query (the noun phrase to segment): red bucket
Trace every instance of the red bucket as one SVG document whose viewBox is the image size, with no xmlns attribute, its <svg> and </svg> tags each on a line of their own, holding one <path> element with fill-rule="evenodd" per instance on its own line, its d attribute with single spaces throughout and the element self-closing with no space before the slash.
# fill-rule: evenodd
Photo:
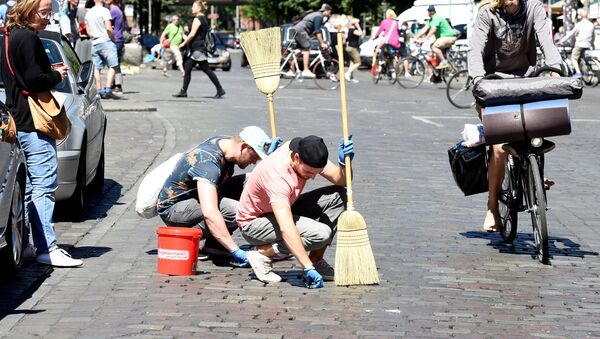
<svg viewBox="0 0 600 339">
<path fill-rule="evenodd" d="M 158 272 L 162 274 L 185 276 L 186 275 L 194 275 L 196 271 L 196 267 L 199 247 L 199 241 L 202 235 L 201 229 L 178 227 L 159 227 L 156 231 L 158 235 Z"/>
</svg>

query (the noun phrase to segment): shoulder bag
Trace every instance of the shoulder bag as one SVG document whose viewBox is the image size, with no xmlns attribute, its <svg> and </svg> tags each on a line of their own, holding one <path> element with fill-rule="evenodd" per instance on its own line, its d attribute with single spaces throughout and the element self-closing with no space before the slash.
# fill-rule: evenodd
<svg viewBox="0 0 600 339">
<path fill-rule="evenodd" d="M 65 96 L 61 93 L 51 90 L 31 93 L 23 89 L 20 92 L 27 97 L 29 106 L 34 124 L 37 131 L 45 134 L 54 139 L 63 139 L 69 134 L 71 127 L 71 123 L 66 113 L 64 106 Z M 6 29 L 4 30 L 5 40 L 5 50 L 7 63 L 13 77 L 15 77 L 10 61 L 8 53 L 8 33 Z"/>
<path fill-rule="evenodd" d="M 474 147 L 467 147 L 463 145 L 463 139 L 448 150 L 449 161 L 454 180 L 465 196 L 486 192 L 488 191 L 487 165 L 488 161 L 488 156 L 485 143 Z"/>
</svg>

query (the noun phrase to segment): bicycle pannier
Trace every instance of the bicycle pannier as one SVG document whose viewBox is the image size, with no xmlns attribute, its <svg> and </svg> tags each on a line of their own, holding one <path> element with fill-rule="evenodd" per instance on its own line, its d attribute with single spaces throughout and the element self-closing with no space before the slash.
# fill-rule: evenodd
<svg viewBox="0 0 600 339">
<path fill-rule="evenodd" d="M 450 167 L 455 181 L 457 185 L 466 196 L 486 192 L 488 191 L 487 167 L 488 159 L 486 145 L 481 145 L 469 148 L 463 145 L 463 139 L 449 149 L 448 152 Z"/>
</svg>

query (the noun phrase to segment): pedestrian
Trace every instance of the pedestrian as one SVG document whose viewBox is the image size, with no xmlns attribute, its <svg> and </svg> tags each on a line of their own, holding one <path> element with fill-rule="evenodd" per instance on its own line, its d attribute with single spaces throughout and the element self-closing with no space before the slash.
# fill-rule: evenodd
<svg viewBox="0 0 600 339">
<path fill-rule="evenodd" d="M 438 69 L 442 69 L 450 67 L 444 55 L 445 51 L 451 48 L 457 39 L 456 31 L 453 29 L 448 20 L 437 13 L 434 5 L 430 5 L 427 10 L 430 18 L 429 20 L 422 30 L 415 35 L 415 39 L 422 42 L 428 40 L 434 36 L 435 40 L 431 45 L 431 50 L 437 57 L 438 62 L 436 68 Z M 425 35 L 425 38 L 420 37 Z"/>
<path fill-rule="evenodd" d="M 526 76 L 534 71 L 537 59 L 536 44 L 539 44 L 544 56 L 546 65 L 560 69 L 562 61 L 560 55 L 549 33 L 550 29 L 542 3 L 536 0 L 494 0 L 480 8 L 474 23 L 469 42 L 468 65 L 469 75 L 475 82 L 488 74 L 499 73 L 521 76 Z M 493 145 L 493 153 L 489 160 L 488 171 L 488 182 L 489 192 L 487 204 L 487 210 L 483 226 L 484 231 L 497 232 L 502 228 L 499 213 L 498 196 L 504 176 L 505 161 L 508 157 L 501 144 Z M 476 106 L 476 109 L 481 119 L 481 107 Z"/>
<path fill-rule="evenodd" d="M 123 13 L 120 7 L 120 0 L 107 0 L 109 7 L 113 32 L 112 40 L 116 46 L 117 51 L 118 63 L 117 67 L 115 67 L 115 75 L 114 82 L 111 86 L 114 94 L 123 95 L 123 75 L 120 66 L 122 60 L 124 45 L 123 33 L 125 25 L 125 21 Z"/>
<path fill-rule="evenodd" d="M 112 91 L 111 86 L 114 80 L 117 68 L 119 64 L 117 49 L 115 44 L 112 40 L 113 37 L 112 18 L 110 11 L 102 5 L 105 0 L 94 0 L 94 6 L 88 10 L 85 16 L 86 26 L 87 32 L 91 39 L 92 45 L 92 57 L 95 67 L 94 73 L 96 85 L 102 99 L 120 99 Z M 106 66 L 108 69 L 105 88 L 101 86 L 101 70 Z"/>
<path fill-rule="evenodd" d="M 60 4 L 58 0 L 52 0 L 52 4 L 53 14 L 51 19 L 45 29 L 47 31 L 56 32 L 66 37 L 70 42 L 72 35 L 70 18 L 66 14 L 62 12 Z"/>
<path fill-rule="evenodd" d="M 327 4 L 322 4 L 320 10 L 310 13 L 305 16 L 291 28 L 291 33 L 295 38 L 295 40 L 302 49 L 303 57 L 303 67 L 302 76 L 305 78 L 315 78 L 315 74 L 311 72 L 309 68 L 310 52 L 310 40 L 313 35 L 319 43 L 319 47 L 323 50 L 328 50 L 329 46 L 325 41 L 322 33 L 321 28 L 326 21 L 331 17 L 332 11 L 332 7 Z M 294 76 L 296 71 L 294 63 L 292 63 L 290 72 L 287 76 L 291 75 Z"/>
<path fill-rule="evenodd" d="M 169 40 L 168 47 L 175 58 L 175 62 L 177 67 L 181 73 L 182 76 L 185 76 L 185 72 L 183 66 L 183 60 L 181 52 L 179 46 L 183 42 L 184 38 L 184 30 L 183 26 L 179 23 L 179 16 L 175 15 L 171 18 L 171 23 L 168 24 L 161 35 L 160 40 L 161 45 L 165 46 L 164 40 Z M 163 75 L 167 76 L 166 69 L 163 69 Z"/>
<path fill-rule="evenodd" d="M 238 200 L 246 175 L 233 176 L 235 164 L 242 169 L 266 157 L 271 145 L 276 146 L 261 128 L 254 126 L 247 126 L 237 136 L 218 136 L 212 137 L 184 153 L 171 174 L 166 181 L 158 196 L 157 211 L 166 226 L 195 227 L 202 229 L 205 242 L 203 252 L 210 254 L 231 254 L 239 264 L 247 263 L 246 252 L 240 249 L 231 236 L 237 226 L 235 220 Z"/>
<path fill-rule="evenodd" d="M 15 6 L 16 2 L 15 0 L 10 0 L 5 3 L 1 4 L 0 5 L 0 27 L 5 27 L 7 23 L 7 20 L 8 14 L 13 7 Z"/>
<path fill-rule="evenodd" d="M 345 74 L 345 79 L 354 83 L 358 83 L 358 80 L 353 78 L 353 72 L 358 69 L 361 64 L 361 60 L 359 50 L 360 40 L 364 33 L 361 28 L 359 19 L 354 18 L 349 21 L 349 28 L 347 34 L 347 45 L 345 49 L 349 57 L 350 61 L 349 67 Z"/>
<path fill-rule="evenodd" d="M 254 169 L 243 189 L 236 218 L 244 239 L 254 246 L 247 254 L 250 265 L 259 280 L 268 283 L 281 281 L 281 277 L 273 271 L 272 257 L 282 255 L 293 255 L 303 268 L 307 287 L 314 288 L 323 287 L 323 280 L 334 280 L 334 270 L 324 259 L 325 251 L 332 241 L 337 229 L 337 219 L 345 209 L 346 194 L 345 190 L 346 180 L 344 167 L 344 158 L 347 154 L 352 158 L 355 152 L 351 140 L 345 146 L 342 139 L 338 148 L 338 166 L 328 160 L 328 150 L 322 138 L 312 135 L 302 138 L 295 138 L 281 146 Z M 302 192 L 308 180 L 314 179 L 319 174 L 333 184 L 306 193 Z"/>
<path fill-rule="evenodd" d="M 26 216 L 25 225 L 30 225 L 32 236 L 35 246 L 28 245 L 23 253 L 25 257 L 36 257 L 37 262 L 57 267 L 73 267 L 82 265 L 82 261 L 71 257 L 66 251 L 58 247 L 53 218 L 55 203 L 55 192 L 58 186 L 56 141 L 43 133 L 36 131 L 28 102 L 27 91 L 37 92 L 51 90 L 67 77 L 68 66 L 62 65 L 52 67 L 37 32 L 44 30 L 52 16 L 52 0 L 19 0 L 10 12 L 2 49 L 1 66 L 6 96 L 6 104 L 14 118 L 18 133 L 18 139 L 24 153 L 27 166 L 27 178 L 25 198 L 26 204 Z M 25 237 L 29 239 L 29 228 L 26 226 Z"/>
<path fill-rule="evenodd" d="M 179 46 L 180 48 L 187 47 L 191 54 L 185 58 L 184 65 L 184 73 L 183 86 L 179 92 L 173 95 L 175 97 L 187 97 L 187 91 L 191 78 L 191 73 L 195 65 L 198 65 L 200 69 L 207 75 L 216 88 L 217 92 L 213 98 L 220 98 L 225 95 L 225 91 L 222 87 L 216 75 L 210 68 L 207 59 L 207 51 L 205 45 L 205 37 L 210 28 L 208 20 L 205 15 L 207 7 L 206 1 L 200 0 L 195 0 L 192 6 L 192 13 L 194 17 L 189 34 Z"/>
<path fill-rule="evenodd" d="M 578 23 L 574 26 L 573 30 L 569 31 L 558 43 L 560 45 L 571 39 L 574 35 L 576 38 L 574 47 L 571 54 L 571 61 L 576 73 L 572 76 L 581 77 L 582 74 L 579 63 L 581 57 L 585 55 L 586 51 L 594 48 L 595 32 L 595 26 L 588 18 L 588 12 L 581 8 L 577 10 L 579 18 Z"/>
</svg>

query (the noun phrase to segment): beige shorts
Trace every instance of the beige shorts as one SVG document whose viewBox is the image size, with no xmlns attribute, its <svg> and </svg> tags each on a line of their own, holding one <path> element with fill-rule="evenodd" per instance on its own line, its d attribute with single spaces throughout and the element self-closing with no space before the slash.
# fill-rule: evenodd
<svg viewBox="0 0 600 339">
<path fill-rule="evenodd" d="M 349 55 L 349 59 L 355 64 L 359 64 L 361 63 L 360 54 L 357 48 L 352 47 L 348 46 L 345 50 L 348 54 Z"/>
<path fill-rule="evenodd" d="M 436 39 L 432 45 L 434 47 L 441 49 L 445 49 L 449 48 L 454 44 L 457 39 L 457 37 L 441 37 L 437 39 Z"/>
<path fill-rule="evenodd" d="M 572 51 L 571 58 L 573 60 L 579 61 L 584 54 L 587 49 L 588 48 L 574 47 Z"/>
</svg>

